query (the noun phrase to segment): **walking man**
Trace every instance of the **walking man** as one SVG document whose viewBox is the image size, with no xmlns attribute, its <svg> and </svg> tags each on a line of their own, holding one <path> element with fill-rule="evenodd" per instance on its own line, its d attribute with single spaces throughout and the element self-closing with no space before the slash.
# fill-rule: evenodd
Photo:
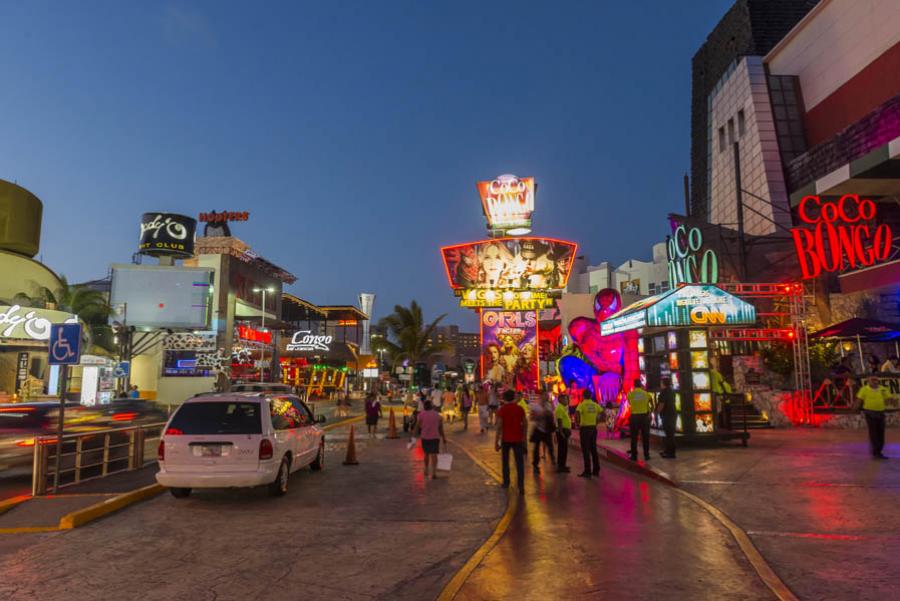
<svg viewBox="0 0 900 601">
<path fill-rule="evenodd" d="M 571 433 L 571 420 L 568 410 L 568 396 L 563 394 L 559 396 L 558 403 L 554 412 L 557 427 L 556 431 L 557 445 L 557 467 L 556 471 L 559 473 L 567 473 L 571 470 L 567 467 L 567 461 L 568 443 Z"/>
<path fill-rule="evenodd" d="M 594 401 L 591 391 L 587 389 L 583 392 L 582 400 L 578 405 L 575 412 L 576 422 L 579 428 L 580 443 L 582 451 L 584 467 L 583 472 L 578 475 L 589 479 L 592 476 L 599 476 L 600 469 L 599 464 L 599 456 L 597 446 L 597 424 L 603 412 L 602 407 Z"/>
<path fill-rule="evenodd" d="M 495 437 L 495 450 L 502 451 L 502 466 L 503 488 L 509 488 L 510 481 L 509 452 L 513 452 L 516 465 L 518 488 L 520 494 L 524 494 L 524 462 L 527 421 L 525 413 L 515 402 L 515 393 L 511 390 L 506 390 L 503 395 L 504 404 L 497 412 L 498 425 Z"/>
<path fill-rule="evenodd" d="M 650 421 L 649 416 L 651 395 L 644 388 L 640 379 L 635 379 L 633 390 L 627 396 L 631 412 L 629 425 L 631 441 L 630 456 L 633 461 L 637 461 L 637 443 L 639 433 L 641 438 L 645 460 L 650 460 L 649 450 L 650 446 L 649 434 L 650 428 Z"/>
<path fill-rule="evenodd" d="M 661 419 L 663 429 L 665 433 L 665 449 L 659 454 L 664 458 L 669 458 L 673 459 L 676 457 L 675 436 L 676 415 L 675 396 L 671 388 L 671 378 L 662 378 L 661 381 L 662 390 L 657 394 L 657 402 L 655 410 Z"/>
<path fill-rule="evenodd" d="M 463 430 L 468 431 L 468 419 L 473 403 L 472 395 L 470 392 L 468 385 L 463 385 L 460 392 L 460 399 L 459 403 L 463 421 Z"/>
<path fill-rule="evenodd" d="M 867 382 L 857 393 L 857 408 L 861 405 L 867 426 L 872 456 L 878 459 L 886 459 L 889 458 L 882 453 L 885 441 L 885 416 L 886 402 L 890 396 L 889 390 L 881 385 L 877 376 L 872 375 L 867 378 Z"/>
</svg>

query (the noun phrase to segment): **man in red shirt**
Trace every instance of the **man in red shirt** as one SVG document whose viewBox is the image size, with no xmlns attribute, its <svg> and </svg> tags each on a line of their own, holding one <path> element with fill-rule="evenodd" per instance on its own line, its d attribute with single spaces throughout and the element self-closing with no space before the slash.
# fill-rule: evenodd
<svg viewBox="0 0 900 601">
<path fill-rule="evenodd" d="M 504 405 L 499 409 L 496 415 L 499 421 L 499 425 L 496 431 L 495 442 L 495 449 L 502 452 L 502 464 L 503 488 L 508 488 L 510 484 L 509 452 L 512 450 L 515 458 L 519 493 L 524 495 L 524 463 L 527 420 L 525 412 L 515 401 L 515 392 L 507 389 L 503 394 Z"/>
</svg>

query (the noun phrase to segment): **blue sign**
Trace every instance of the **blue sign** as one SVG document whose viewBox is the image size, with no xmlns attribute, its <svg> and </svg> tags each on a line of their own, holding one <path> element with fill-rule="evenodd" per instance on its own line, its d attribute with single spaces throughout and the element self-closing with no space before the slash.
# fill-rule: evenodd
<svg viewBox="0 0 900 601">
<path fill-rule="evenodd" d="M 130 362 L 126 361 L 123 361 L 118 364 L 114 370 L 114 377 L 119 378 L 123 378 L 128 376 L 130 371 Z"/>
<path fill-rule="evenodd" d="M 82 326 L 77 323 L 67 324 L 53 324 L 51 328 L 48 353 L 48 361 L 50 365 L 76 365 L 80 362 Z"/>
</svg>

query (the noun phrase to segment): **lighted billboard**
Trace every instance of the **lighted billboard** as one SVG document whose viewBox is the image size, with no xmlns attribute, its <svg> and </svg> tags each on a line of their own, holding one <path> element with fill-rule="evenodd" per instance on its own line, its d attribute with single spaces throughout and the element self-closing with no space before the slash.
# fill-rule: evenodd
<svg viewBox="0 0 900 601">
<path fill-rule="evenodd" d="M 534 211 L 535 183 L 533 177 L 521 178 L 514 175 L 502 175 L 493 180 L 477 182 L 477 186 L 482 202 L 484 213 L 488 223 L 488 227 L 492 232 L 500 234 L 520 235 L 530 233 L 532 224 L 532 216 Z"/>
<path fill-rule="evenodd" d="M 110 322 L 116 321 L 140 328 L 154 328 L 204 330 L 209 329 L 212 300 L 213 269 L 206 268 L 156 266 L 116 264 L 112 266 L 110 302 L 114 312 L 110 317 Z"/>
<path fill-rule="evenodd" d="M 537 389 L 539 380 L 538 353 L 538 320 L 536 311 L 500 311 L 489 309 L 483 309 L 480 316 L 482 349 L 481 374 L 483 380 L 490 380 L 518 390 L 532 391 Z"/>
<path fill-rule="evenodd" d="M 453 289 L 487 289 L 505 291 L 526 290 L 535 291 L 558 290 L 565 288 L 578 247 L 575 243 L 553 239 L 532 237 L 501 238 L 461 244 L 442 248 L 442 254 L 449 283 Z"/>
</svg>

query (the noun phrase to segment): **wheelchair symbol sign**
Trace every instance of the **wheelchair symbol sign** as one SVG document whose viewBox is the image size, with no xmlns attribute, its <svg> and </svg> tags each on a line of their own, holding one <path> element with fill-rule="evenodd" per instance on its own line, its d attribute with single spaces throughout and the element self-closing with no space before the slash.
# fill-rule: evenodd
<svg viewBox="0 0 900 601">
<path fill-rule="evenodd" d="M 74 365 L 78 364 L 80 360 L 81 344 L 81 324 L 52 324 L 48 353 L 48 363 L 52 365 Z"/>
</svg>

